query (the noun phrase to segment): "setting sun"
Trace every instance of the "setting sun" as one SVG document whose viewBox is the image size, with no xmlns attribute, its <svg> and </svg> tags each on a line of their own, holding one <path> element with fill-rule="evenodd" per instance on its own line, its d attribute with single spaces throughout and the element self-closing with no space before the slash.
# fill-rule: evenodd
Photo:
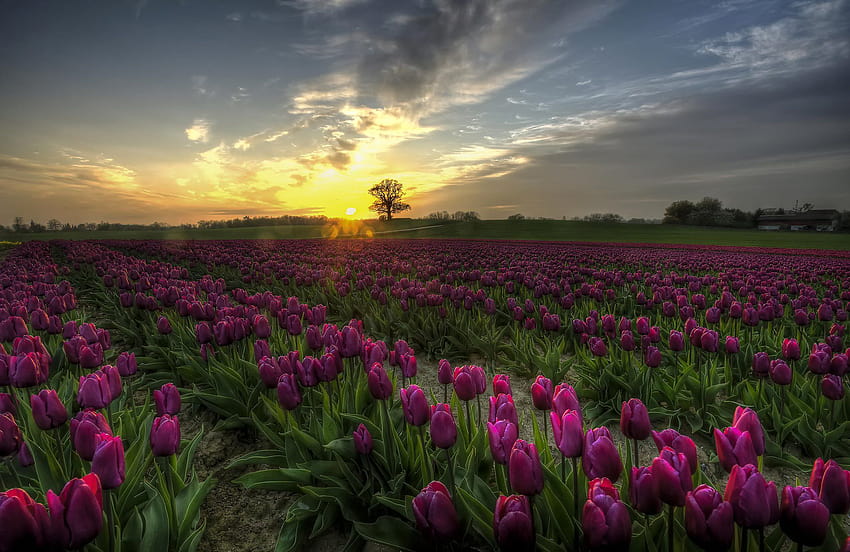
<svg viewBox="0 0 850 552">
<path fill-rule="evenodd" d="M 352 216 L 356 214 L 357 210 L 357 209 L 353 207 L 349 207 L 345 210 L 345 214 L 348 216 Z"/>
</svg>

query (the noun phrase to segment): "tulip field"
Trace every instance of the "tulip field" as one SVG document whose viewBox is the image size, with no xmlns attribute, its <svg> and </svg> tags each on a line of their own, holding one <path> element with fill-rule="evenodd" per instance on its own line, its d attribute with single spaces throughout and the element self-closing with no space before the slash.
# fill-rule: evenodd
<svg viewBox="0 0 850 552">
<path fill-rule="evenodd" d="M 0 261 L 0 552 L 54 550 L 189 552 L 213 548 L 209 510 L 221 481 L 199 469 L 205 434 L 213 430 L 251 436 L 244 449 L 227 461 L 240 491 L 282 499 L 268 552 L 321 549 L 332 534 L 340 550 L 745 551 L 850 551 L 850 399 L 848 393 L 850 251 L 633 244 L 410 239 L 356 240 L 76 241 L 25 242 L 8 250 Z M 257 550 L 236 540 L 225 549 Z"/>
</svg>

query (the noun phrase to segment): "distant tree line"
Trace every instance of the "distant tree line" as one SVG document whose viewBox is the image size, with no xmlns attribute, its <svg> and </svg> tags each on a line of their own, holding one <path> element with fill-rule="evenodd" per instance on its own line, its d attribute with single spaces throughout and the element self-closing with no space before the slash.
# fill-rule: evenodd
<svg viewBox="0 0 850 552">
<path fill-rule="evenodd" d="M 285 215 L 277 217 L 262 216 L 256 217 L 245 217 L 222 220 L 202 220 L 194 224 L 169 225 L 163 222 L 155 222 L 148 224 L 130 224 L 106 222 L 102 221 L 98 223 L 91 222 L 78 224 L 64 223 L 53 217 L 44 224 L 31 220 L 27 224 L 22 217 L 15 217 L 13 224 L 8 227 L 0 225 L 0 231 L 19 233 L 68 232 L 125 231 L 183 229 L 202 229 L 271 226 L 302 225 L 322 225 L 330 221 L 327 216 L 319 215 L 311 216 L 291 215 Z"/>
<path fill-rule="evenodd" d="M 480 220 L 480 217 L 478 213 L 474 211 L 455 211 L 454 213 L 450 213 L 447 211 L 436 211 L 428 214 L 424 219 L 425 220 L 435 222 L 471 222 Z"/>
<path fill-rule="evenodd" d="M 722 203 L 718 198 L 705 197 L 696 203 L 686 200 L 680 200 L 672 202 L 665 210 L 664 217 L 662 222 L 666 224 L 676 224 L 706 226 L 745 227 L 755 227 L 760 211 L 746 212 L 736 208 L 724 208 Z"/>
</svg>

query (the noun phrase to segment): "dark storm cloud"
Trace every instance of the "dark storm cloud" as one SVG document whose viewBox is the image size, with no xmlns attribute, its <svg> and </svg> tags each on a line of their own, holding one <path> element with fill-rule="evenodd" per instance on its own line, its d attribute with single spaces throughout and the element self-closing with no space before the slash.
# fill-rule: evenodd
<svg viewBox="0 0 850 552">
<path fill-rule="evenodd" d="M 471 81 L 477 76 L 491 78 L 500 74 L 517 70 L 522 63 L 533 61 L 529 52 L 540 53 L 530 47 L 582 27 L 611 10 L 614 2 L 583 1 L 567 2 L 559 0 L 470 0 L 462 2 L 446 0 L 423 3 L 418 11 L 393 18 L 389 34 L 375 36 L 372 41 L 372 52 L 364 57 L 359 67 L 359 88 L 364 95 L 376 96 L 389 105 L 403 104 L 415 111 L 433 101 L 436 96 L 459 84 Z"/>
</svg>

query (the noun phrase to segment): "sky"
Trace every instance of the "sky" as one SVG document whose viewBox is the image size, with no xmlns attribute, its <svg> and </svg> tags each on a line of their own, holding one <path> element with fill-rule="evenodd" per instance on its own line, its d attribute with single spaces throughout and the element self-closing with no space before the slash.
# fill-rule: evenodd
<svg viewBox="0 0 850 552">
<path fill-rule="evenodd" d="M 485 219 L 514 215 L 561 218 L 608 211 L 631 217 L 659 218 L 672 200 L 717 197 L 729 208 L 792 207 L 796 200 L 820 208 L 850 209 L 850 0 L 231 0 L 0 0 L 0 224 L 10 224 L 15 216 L 38 220 L 184 223 L 256 215 L 307 214 L 370 216 L 367 189 L 385 177 L 403 182 L 415 218 L 436 211 L 475 210 Z"/>
</svg>

